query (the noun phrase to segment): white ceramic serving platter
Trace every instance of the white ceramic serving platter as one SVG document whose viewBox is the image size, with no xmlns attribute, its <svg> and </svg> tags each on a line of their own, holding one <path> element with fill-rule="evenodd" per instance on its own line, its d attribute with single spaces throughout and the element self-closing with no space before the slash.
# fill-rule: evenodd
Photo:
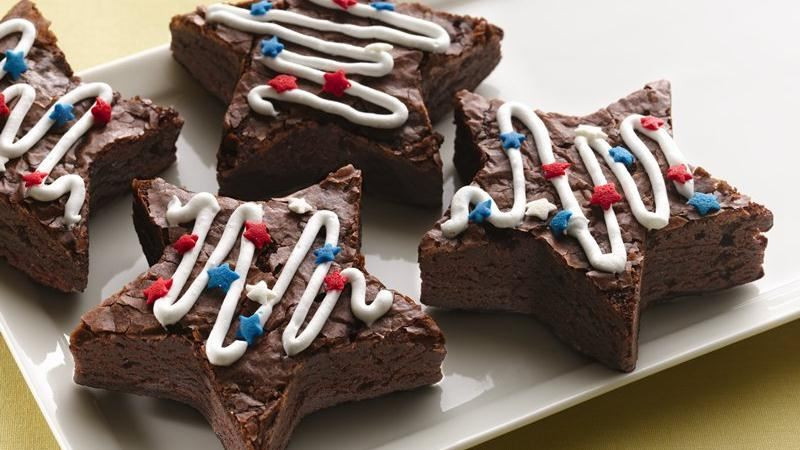
<svg viewBox="0 0 800 450">
<path fill-rule="evenodd" d="M 639 369 L 625 376 L 578 357 L 527 317 L 431 311 L 446 335 L 448 352 L 443 381 L 435 386 L 326 410 L 306 418 L 292 436 L 291 448 L 426 448 L 464 448 L 684 361 L 800 317 L 800 277 L 796 256 L 800 250 L 798 194 L 789 184 L 797 181 L 800 57 L 800 2 L 692 2 L 584 1 L 478 0 L 430 2 L 449 11 L 484 16 L 506 29 L 503 64 L 480 88 L 482 94 L 527 102 L 543 110 L 587 114 L 659 77 L 673 81 L 675 136 L 689 157 L 773 209 L 777 220 L 771 233 L 764 280 L 716 295 L 657 306 L 643 317 Z M 199 413 L 177 403 L 82 388 L 72 383 L 73 362 L 68 349 L 68 336 L 81 314 L 147 268 L 130 221 L 130 199 L 122 199 L 94 216 L 91 225 L 91 270 L 89 286 L 84 295 L 60 296 L 36 287 L 5 264 L 0 264 L 0 328 L 59 443 L 66 449 L 218 449 L 221 445 Z M 178 163 L 164 177 L 194 190 L 216 190 L 215 159 L 223 106 L 211 99 L 172 61 L 167 48 L 160 48 L 85 72 L 86 80 L 105 80 L 126 95 L 139 94 L 177 107 L 187 121 L 179 143 Z M 419 290 L 416 242 L 439 215 L 439 211 L 422 211 L 366 200 L 364 207 L 364 249 L 368 269 L 391 287 L 418 299 Z M 448 119 L 437 127 L 447 138 L 443 147 L 449 200 L 454 184 L 451 165 L 453 127 Z"/>
</svg>

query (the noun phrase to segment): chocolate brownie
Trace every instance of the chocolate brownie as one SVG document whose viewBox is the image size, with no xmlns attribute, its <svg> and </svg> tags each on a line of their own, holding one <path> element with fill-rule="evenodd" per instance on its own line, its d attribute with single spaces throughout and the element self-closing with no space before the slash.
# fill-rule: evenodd
<svg viewBox="0 0 800 450">
<path fill-rule="evenodd" d="M 456 205 L 423 239 L 418 250 L 422 276 L 422 303 L 446 308 L 531 314 L 578 351 L 616 370 L 631 371 L 636 367 L 640 313 L 649 305 L 678 296 L 701 294 L 737 286 L 763 277 L 762 263 L 768 239 L 762 234 L 772 228 L 772 213 L 700 167 L 685 163 L 671 136 L 671 95 L 669 82 L 659 80 L 601 110 L 583 117 L 539 112 L 461 91 L 456 98 L 457 133 L 455 163 L 462 178 L 489 195 L 475 194 L 468 214 L 463 203 L 454 222 Z M 513 160 L 519 161 L 523 196 L 514 208 Z M 532 126 L 544 132 L 536 139 L 520 117 L 527 115 Z M 640 192 L 646 213 L 629 201 Z M 512 125 L 506 108 L 517 108 Z M 668 203 L 655 200 L 663 189 Z M 647 177 L 648 163 L 652 165 L 654 178 Z M 503 133 L 498 127 L 507 120 Z M 637 215 L 647 218 L 644 226 Z"/>
<path fill-rule="evenodd" d="M 175 141 L 183 123 L 174 109 L 158 107 L 148 100 L 139 98 L 123 99 L 106 85 L 96 83 L 84 84 L 74 75 L 45 19 L 31 1 L 23 0 L 13 6 L 0 25 L 23 27 L 25 32 L 13 31 L 0 35 L 0 51 L 6 52 L 2 65 L 6 73 L 0 80 L 3 95 L 0 99 L 0 121 L 7 138 L 1 138 L 0 160 L 6 161 L 0 184 L 0 255 L 37 282 L 64 292 L 82 291 L 86 287 L 88 272 L 88 233 L 87 222 L 90 212 L 126 191 L 133 177 L 152 177 L 175 161 Z M 26 146 L 24 137 L 36 137 L 35 126 L 41 119 L 52 126 L 21 155 L 13 155 L 13 146 Z M 94 125 L 79 135 L 72 146 L 67 131 L 75 132 L 84 120 L 92 120 Z M 66 153 L 47 170 L 47 156 L 66 144 Z M 42 192 L 66 187 L 53 201 L 37 201 Z M 63 100 L 84 90 L 89 93 L 73 104 Z M 23 99 L 30 92 L 32 103 L 26 113 Z M 31 37 L 33 45 L 26 51 L 23 40 Z M 80 202 L 81 192 L 85 192 L 84 202 Z M 95 102 L 94 90 L 100 91 Z M 15 120 L 22 117 L 21 126 Z"/>
<path fill-rule="evenodd" d="M 285 198 L 249 204 L 208 194 L 193 194 L 158 179 L 134 182 L 134 222 L 151 269 L 85 315 L 69 341 L 75 361 L 75 381 L 83 385 L 171 399 L 189 404 L 203 413 L 227 449 L 272 449 L 285 447 L 296 424 L 305 414 L 343 402 L 364 399 L 437 382 L 442 376 L 440 367 L 445 354 L 444 339 L 435 322 L 411 299 L 384 289 L 378 280 L 364 272 L 364 258 L 359 252 L 361 175 L 349 165 L 315 185 Z M 165 320 L 169 308 L 186 301 L 193 287 L 182 289 L 184 283 L 199 286 L 198 297 L 177 315 Z M 365 320 L 355 307 L 365 302 L 383 309 Z M 216 203 L 220 211 L 211 222 L 199 219 Z M 191 276 L 183 278 L 179 266 L 188 259 Z M 237 240 L 224 245 L 226 227 Z M 325 219 L 326 234 L 311 225 Z M 252 215 L 242 228 L 241 210 Z M 224 354 L 225 349 L 240 348 L 234 357 Z M 205 204 L 191 216 L 183 211 Z M 303 338 L 316 323 L 320 328 Z M 361 294 L 356 293 L 361 276 Z"/>
<path fill-rule="evenodd" d="M 280 0 L 271 2 L 245 3 L 221 12 L 264 22 L 279 28 L 249 33 L 224 18 L 217 5 L 173 18 L 171 25 L 173 56 L 209 91 L 229 106 L 224 121 L 223 141 L 218 154 L 218 178 L 222 194 L 245 199 L 255 199 L 288 192 L 317 181 L 336 168 L 351 162 L 364 171 L 366 191 L 400 202 L 418 205 L 440 205 L 442 190 L 441 163 L 438 150 L 443 138 L 433 130 L 432 124 L 450 110 L 452 95 L 459 90 L 475 88 L 499 62 L 502 30 L 482 19 L 440 12 L 419 4 L 396 4 L 379 2 L 385 10 L 374 11 L 372 6 L 352 0 Z M 364 112 L 385 116 L 386 109 L 359 97 L 349 89 L 337 92 L 334 79 L 332 87 L 312 82 L 292 71 L 289 57 L 308 56 L 330 59 L 332 54 L 315 51 L 285 33 L 295 30 L 303 34 L 301 39 L 320 38 L 328 45 L 351 44 L 360 48 L 384 40 L 390 40 L 394 48 L 361 55 L 367 62 L 381 55 L 393 58 L 393 69 L 379 76 L 365 76 L 360 70 L 347 66 L 352 55 L 325 68 L 329 73 L 340 67 L 347 71 L 344 87 L 357 82 L 400 101 L 408 113 L 407 120 L 385 128 L 354 123 L 341 116 L 287 100 L 292 92 L 323 93 L 318 97 L 333 107 L 347 105 Z M 387 16 L 422 19 L 430 26 L 436 27 L 449 43 L 432 50 L 415 48 L 413 44 L 399 44 L 385 36 L 358 39 L 335 29 L 340 23 L 363 27 L 387 24 L 379 18 Z M 247 94 L 269 82 L 278 93 L 271 96 L 277 116 L 254 113 Z M 306 20 L 310 18 L 326 21 L 328 32 L 313 24 L 287 25 L 288 20 Z M 278 74 L 297 75 L 291 84 L 275 84 Z M 281 13 L 293 14 L 289 19 L 282 18 Z M 251 183 L 252 179 L 262 179 L 263 183 Z M 283 64 L 278 72 L 274 64 Z"/>
</svg>

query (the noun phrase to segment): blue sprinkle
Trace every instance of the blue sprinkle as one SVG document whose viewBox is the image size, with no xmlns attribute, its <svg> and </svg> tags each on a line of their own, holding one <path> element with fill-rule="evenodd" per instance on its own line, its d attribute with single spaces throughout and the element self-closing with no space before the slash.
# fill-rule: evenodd
<svg viewBox="0 0 800 450">
<path fill-rule="evenodd" d="M 215 268 L 209 269 L 207 271 L 209 277 L 207 285 L 208 289 L 218 288 L 227 293 L 233 283 L 241 277 L 231 269 L 229 264 L 226 263 Z"/>
<path fill-rule="evenodd" d="M 316 256 L 315 264 L 320 264 L 334 261 L 335 257 L 341 252 L 341 248 L 333 245 L 327 242 L 323 247 L 318 249 L 314 251 L 314 256 Z"/>
<path fill-rule="evenodd" d="M 520 149 L 522 141 L 526 139 L 526 135 L 511 131 L 513 132 L 504 133 L 500 135 L 501 140 L 503 148 L 507 150 L 511 148 Z"/>
<path fill-rule="evenodd" d="M 371 3 L 370 6 L 379 11 L 383 10 L 386 11 L 395 11 L 395 6 L 393 3 L 380 1 L 376 1 Z"/>
<path fill-rule="evenodd" d="M 5 55 L 5 62 L 2 69 L 11 75 L 12 80 L 18 80 L 22 73 L 28 71 L 28 67 L 25 61 L 25 54 L 21 51 L 6 50 Z"/>
<path fill-rule="evenodd" d="M 284 45 L 278 41 L 277 35 L 272 37 L 272 38 L 268 40 L 266 39 L 262 40 L 260 44 L 261 52 L 264 56 L 268 56 L 274 58 L 284 50 Z"/>
<path fill-rule="evenodd" d="M 484 223 L 491 214 L 491 210 L 492 200 L 490 199 L 478 204 L 477 204 L 473 210 L 469 213 L 468 218 L 470 222 L 480 224 Z"/>
<path fill-rule="evenodd" d="M 710 194 L 695 192 L 687 203 L 695 208 L 700 215 L 704 216 L 712 212 L 716 212 L 720 210 L 720 205 L 715 195 L 714 194 Z"/>
<path fill-rule="evenodd" d="M 630 168 L 635 162 L 635 158 L 633 154 L 629 151 L 622 147 L 618 146 L 612 148 L 608 151 L 610 156 L 612 157 L 615 162 L 623 164 Z"/>
<path fill-rule="evenodd" d="M 564 210 L 561 210 L 556 213 L 549 223 L 549 226 L 552 232 L 556 237 L 560 237 L 565 234 L 572 216 L 572 212 Z"/>
<path fill-rule="evenodd" d="M 256 313 L 248 317 L 240 315 L 239 320 L 239 327 L 237 331 L 236 338 L 239 340 L 245 340 L 249 347 L 253 346 L 258 338 L 264 334 L 263 326 L 262 326 L 259 315 Z"/>
<path fill-rule="evenodd" d="M 250 14 L 254 16 L 260 16 L 264 15 L 271 10 L 273 5 L 268 1 L 264 0 L 259 2 L 251 4 L 250 10 Z"/>
<path fill-rule="evenodd" d="M 50 119 L 55 121 L 57 126 L 61 126 L 75 119 L 73 112 L 73 105 L 69 104 L 64 104 L 58 103 L 54 106 L 53 110 L 49 116 Z"/>
</svg>

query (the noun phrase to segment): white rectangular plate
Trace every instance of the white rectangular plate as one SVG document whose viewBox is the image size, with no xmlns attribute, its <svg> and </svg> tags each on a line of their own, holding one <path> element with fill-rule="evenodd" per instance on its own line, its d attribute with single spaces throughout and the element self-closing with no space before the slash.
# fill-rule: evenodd
<svg viewBox="0 0 800 450">
<path fill-rule="evenodd" d="M 797 193 L 787 186 L 797 178 L 796 106 L 800 104 L 800 57 L 790 43 L 799 41 L 793 17 L 800 17 L 800 3 L 782 3 L 780 14 L 754 2 L 726 2 L 724 21 L 719 17 L 719 7 L 690 1 L 647 3 L 620 0 L 612 9 L 604 2 L 477 1 L 432 2 L 439 8 L 488 18 L 506 29 L 503 63 L 479 90 L 486 95 L 522 101 L 546 111 L 584 114 L 603 106 L 657 78 L 669 78 L 674 84 L 676 138 L 689 157 L 772 208 L 777 218 L 767 258 L 766 277 L 756 283 L 719 294 L 657 306 L 643 317 L 639 369 L 630 375 L 613 372 L 577 356 L 528 317 L 431 311 L 446 335 L 448 352 L 442 382 L 432 387 L 329 409 L 306 418 L 292 436 L 291 448 L 461 448 L 474 444 L 694 357 L 800 317 L 800 286 L 795 255 L 799 249 Z M 177 403 L 82 388 L 72 383 L 73 362 L 68 349 L 68 335 L 83 313 L 147 268 L 130 219 L 130 199 L 122 199 L 94 216 L 91 223 L 91 275 L 85 294 L 64 297 L 36 287 L 4 264 L 0 265 L 0 328 L 59 443 L 65 448 L 215 449 L 221 446 L 199 413 Z M 179 142 L 178 164 L 165 174 L 166 179 L 194 190 L 216 190 L 215 159 L 223 107 L 206 95 L 172 59 L 164 47 L 84 72 L 86 80 L 105 80 L 126 95 L 139 94 L 178 108 L 187 122 Z M 364 249 L 368 269 L 391 287 L 418 299 L 417 242 L 440 214 L 366 201 L 364 208 Z M 447 200 L 454 190 L 451 164 L 453 127 L 446 119 L 438 128 L 447 138 L 443 150 L 447 174 Z"/>
</svg>

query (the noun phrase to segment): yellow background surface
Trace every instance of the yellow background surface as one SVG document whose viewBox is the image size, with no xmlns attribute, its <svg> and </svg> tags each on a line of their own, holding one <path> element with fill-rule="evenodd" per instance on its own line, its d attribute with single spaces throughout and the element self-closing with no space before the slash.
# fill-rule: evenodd
<svg viewBox="0 0 800 450">
<path fill-rule="evenodd" d="M 635 383 L 503 436 L 480 446 L 480 450 L 526 448 L 556 449 L 561 448 L 727 448 L 800 448 L 800 320 Z M 168 42 L 169 36 L 167 24 L 172 15 L 191 10 L 201 0 L 39 0 L 38 4 L 45 15 L 53 21 L 53 28 L 73 68 L 77 71 Z M 0 449 L 49 449 L 57 446 L 3 341 L 0 345 Z M 13 2 L 1 0 L 0 13 L 9 9 Z"/>
</svg>

